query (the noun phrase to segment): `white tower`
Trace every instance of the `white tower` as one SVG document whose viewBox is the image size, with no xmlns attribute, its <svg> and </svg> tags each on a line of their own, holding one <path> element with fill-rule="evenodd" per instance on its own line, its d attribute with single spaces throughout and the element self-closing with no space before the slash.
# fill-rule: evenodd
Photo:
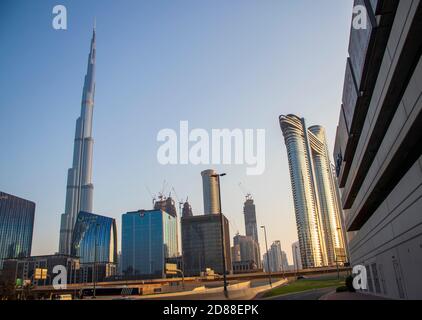
<svg viewBox="0 0 422 320">
<path fill-rule="evenodd" d="M 73 229 L 75 225 L 77 216 L 80 211 L 84 211 L 92 213 L 93 207 L 93 194 L 92 173 L 93 140 L 92 135 L 92 123 L 94 103 L 95 87 L 95 70 L 96 48 L 96 32 L 94 27 L 89 56 L 87 72 L 85 78 L 81 106 L 81 115 L 76 122 L 76 130 L 74 144 L 73 163 L 72 167 L 68 171 L 65 212 L 61 217 L 59 252 L 63 254 L 70 254 L 70 248 Z"/>
<path fill-rule="evenodd" d="M 203 182 L 203 191 L 204 213 L 205 215 L 214 214 L 220 214 L 219 195 L 219 190 L 220 186 L 219 186 L 217 177 L 215 177 L 217 171 L 211 170 L 206 170 L 201 173 Z"/>
</svg>

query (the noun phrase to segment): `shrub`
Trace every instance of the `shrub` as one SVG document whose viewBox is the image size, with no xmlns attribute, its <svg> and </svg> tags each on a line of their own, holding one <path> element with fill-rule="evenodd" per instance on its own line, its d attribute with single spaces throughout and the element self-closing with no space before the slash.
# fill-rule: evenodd
<svg viewBox="0 0 422 320">
<path fill-rule="evenodd" d="M 342 287 L 338 287 L 336 290 L 337 293 L 344 292 L 348 292 L 349 290 L 347 286 L 340 286 Z"/>
<path fill-rule="evenodd" d="M 349 292 L 354 292 L 356 291 L 354 287 L 353 286 L 353 276 L 348 276 L 345 281 L 346 286 Z"/>
</svg>

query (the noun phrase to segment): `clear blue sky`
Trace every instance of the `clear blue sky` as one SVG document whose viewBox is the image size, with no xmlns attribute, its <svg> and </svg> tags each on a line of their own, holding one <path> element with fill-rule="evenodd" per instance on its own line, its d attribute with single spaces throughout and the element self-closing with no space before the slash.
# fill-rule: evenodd
<svg viewBox="0 0 422 320">
<path fill-rule="evenodd" d="M 32 254 L 49 254 L 58 250 L 60 215 L 64 209 L 67 168 L 71 167 L 75 121 L 79 114 L 82 89 L 94 16 L 97 20 L 97 59 L 96 98 L 94 114 L 94 155 L 93 172 L 95 213 L 116 217 L 119 230 L 122 212 L 151 207 L 151 198 L 145 186 L 158 193 L 165 179 L 181 198 L 189 196 L 195 215 L 203 212 L 201 173 L 203 166 L 160 166 L 156 159 L 158 130 L 165 128 L 178 128 L 179 120 L 188 120 L 191 126 L 209 130 L 213 128 L 263 128 L 267 130 L 266 171 L 263 176 L 247 177 L 244 166 L 214 167 L 229 174 L 222 181 L 223 210 L 231 222 L 231 237 L 237 232 L 244 233 L 243 208 L 243 195 L 238 186 L 239 181 L 254 195 L 257 208 L 258 223 L 267 225 L 270 240 L 281 240 L 283 248 L 291 258 L 291 244 L 297 237 L 286 150 L 278 122 L 279 114 L 293 113 L 305 117 L 308 125 L 319 124 L 326 127 L 331 149 L 338 120 L 352 10 L 352 0 L 212 0 L 40 1 L 2 0 L 0 4 L 0 151 L 0 190 L 35 201 L 37 205 Z M 68 31 L 57 31 L 52 28 L 52 7 L 58 4 L 66 5 L 68 12 Z M 260 233 L 262 249 L 265 241 Z"/>
</svg>

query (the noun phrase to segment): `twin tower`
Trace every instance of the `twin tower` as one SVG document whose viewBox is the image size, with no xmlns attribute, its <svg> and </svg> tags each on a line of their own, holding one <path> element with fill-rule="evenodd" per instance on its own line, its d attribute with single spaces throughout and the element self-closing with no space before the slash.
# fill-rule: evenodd
<svg viewBox="0 0 422 320">
<path fill-rule="evenodd" d="M 333 168 L 330 163 L 324 127 L 314 126 L 307 128 L 304 120 L 294 115 L 283 115 L 279 118 L 287 149 L 289 165 L 295 210 L 298 235 L 303 268 L 320 267 L 334 265 L 339 262 L 345 262 L 346 255 L 345 250 L 345 242 L 342 225 L 341 209 L 339 201 L 339 193 Z"/>
</svg>

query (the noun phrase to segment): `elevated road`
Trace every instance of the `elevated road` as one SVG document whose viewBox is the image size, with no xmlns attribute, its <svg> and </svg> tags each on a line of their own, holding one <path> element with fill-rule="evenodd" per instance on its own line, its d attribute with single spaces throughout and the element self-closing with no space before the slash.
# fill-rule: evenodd
<svg viewBox="0 0 422 320">
<path fill-rule="evenodd" d="M 140 288 L 152 290 L 166 286 L 166 290 L 161 292 L 178 292 L 183 291 L 181 284 L 182 284 L 182 278 L 170 278 L 166 279 L 142 280 L 121 280 L 105 282 L 100 282 L 96 284 L 96 289 L 116 288 Z M 350 268 L 338 268 L 321 268 L 302 270 L 297 272 L 293 271 L 272 273 L 271 275 L 273 279 L 288 278 L 302 276 L 311 276 L 336 273 L 337 271 L 342 272 L 350 271 Z M 216 287 L 222 283 L 222 276 L 217 276 L 208 278 L 200 277 L 190 277 L 184 278 L 185 290 L 192 290 L 197 287 L 205 286 L 210 287 Z M 38 286 L 32 289 L 31 292 L 48 293 L 53 293 L 57 294 L 66 293 L 74 293 L 83 289 L 93 289 L 93 283 L 82 283 L 80 284 L 68 284 L 66 289 L 55 290 L 52 285 L 44 286 Z M 244 281 L 249 281 L 261 279 L 268 279 L 268 273 L 261 272 L 259 273 L 237 274 L 228 275 L 227 278 L 230 284 L 235 284 Z"/>
</svg>

